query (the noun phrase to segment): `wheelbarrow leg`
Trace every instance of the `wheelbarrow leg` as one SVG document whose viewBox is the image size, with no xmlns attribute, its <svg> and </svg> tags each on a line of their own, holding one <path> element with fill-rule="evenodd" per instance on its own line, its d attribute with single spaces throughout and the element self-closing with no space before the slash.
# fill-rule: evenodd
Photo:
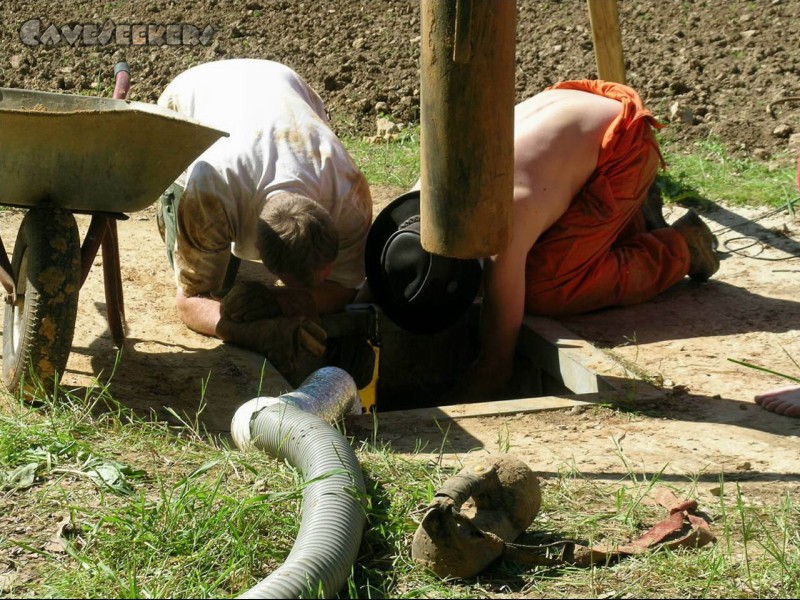
<svg viewBox="0 0 800 600">
<path fill-rule="evenodd" d="M 80 285 L 83 286 L 90 271 L 93 262 L 104 238 L 110 218 L 103 215 L 95 214 L 92 218 L 81 248 L 81 274 Z"/>
<path fill-rule="evenodd" d="M 106 231 L 102 239 L 102 250 L 104 281 L 107 314 L 110 331 L 116 347 L 121 347 L 125 340 L 125 326 L 124 305 L 118 241 L 117 226 L 116 219 L 108 219 Z"/>
<path fill-rule="evenodd" d="M 15 275 L 1 238 L 0 241 L 0 282 L 5 290 L 6 294 L 6 302 L 13 305 L 16 301 L 16 290 Z"/>
<path fill-rule="evenodd" d="M 109 328 L 113 339 L 117 347 L 121 347 L 125 339 L 125 329 L 124 306 L 116 219 L 109 218 L 102 240 L 102 249 L 105 295 Z M 130 86 L 130 74 L 128 65 L 123 61 L 116 65 L 114 70 L 115 86 L 112 97 L 118 99 L 123 99 L 127 97 Z"/>
<path fill-rule="evenodd" d="M 80 283 L 82 288 L 88 275 L 97 252 L 102 246 L 103 272 L 107 314 L 110 332 L 116 346 L 121 348 L 125 339 L 124 299 L 122 287 L 116 218 L 95 214 L 92 218 L 81 249 L 81 276 Z"/>
</svg>

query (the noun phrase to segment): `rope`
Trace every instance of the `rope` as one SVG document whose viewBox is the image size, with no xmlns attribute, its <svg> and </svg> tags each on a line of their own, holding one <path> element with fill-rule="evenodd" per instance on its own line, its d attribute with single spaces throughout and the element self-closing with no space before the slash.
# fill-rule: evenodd
<svg viewBox="0 0 800 600">
<path fill-rule="evenodd" d="M 765 250 L 765 244 L 755 236 L 740 236 L 725 240 L 723 246 L 731 253 L 735 254 L 756 260 L 761 260 L 774 262 L 778 262 L 800 258 L 800 255 L 789 256 L 777 258 L 762 257 L 758 256 Z M 715 236 L 732 230 L 740 225 L 757 222 L 780 213 L 788 208 L 792 213 L 794 204 L 800 201 L 800 198 L 794 198 L 785 206 L 772 210 L 766 212 L 757 217 L 750 219 L 744 219 L 731 225 L 712 231 Z M 759 248 L 757 254 L 744 254 L 742 251 L 757 245 Z M 734 243 L 743 240 L 752 240 L 749 244 L 733 248 Z"/>
<path fill-rule="evenodd" d="M 769 103 L 766 108 L 767 112 L 774 118 L 776 118 L 775 109 L 774 111 L 776 105 L 781 103 L 792 102 L 800 102 L 800 97 L 796 96 L 787 97 L 779 98 Z"/>
</svg>

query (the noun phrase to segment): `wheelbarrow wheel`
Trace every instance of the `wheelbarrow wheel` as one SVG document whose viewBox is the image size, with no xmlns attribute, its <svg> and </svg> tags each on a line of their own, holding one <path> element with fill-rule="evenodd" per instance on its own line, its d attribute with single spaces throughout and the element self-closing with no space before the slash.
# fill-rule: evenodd
<svg viewBox="0 0 800 600">
<path fill-rule="evenodd" d="M 16 393 L 24 383 L 26 395 L 34 393 L 40 384 L 47 394 L 55 389 L 65 368 L 71 349 L 77 314 L 81 273 L 80 242 L 77 225 L 72 213 L 46 205 L 31 208 L 22 221 L 13 252 L 12 265 L 16 280 L 17 291 L 16 302 L 5 307 L 3 338 L 3 373 L 5 385 L 10 392 Z"/>
</svg>

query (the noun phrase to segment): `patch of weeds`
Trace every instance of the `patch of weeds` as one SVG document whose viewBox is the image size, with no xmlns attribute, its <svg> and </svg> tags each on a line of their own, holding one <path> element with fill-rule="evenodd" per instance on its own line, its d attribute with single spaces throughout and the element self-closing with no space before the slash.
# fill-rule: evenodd
<svg viewBox="0 0 800 600">
<path fill-rule="evenodd" d="M 713 201 L 704 196 L 690 183 L 684 172 L 677 170 L 668 172 L 668 174 L 659 173 L 656 178 L 655 183 L 660 192 L 665 204 L 676 204 L 681 206 L 697 208 L 701 210 L 712 210 L 716 205 Z"/>
<path fill-rule="evenodd" d="M 658 175 L 656 182 L 660 189 L 665 202 L 711 210 L 719 202 L 735 205 L 785 207 L 796 195 L 796 160 L 792 161 L 787 157 L 776 157 L 775 164 L 768 164 L 761 161 L 731 157 L 718 140 L 710 138 L 702 142 L 695 143 L 691 149 L 679 149 L 677 144 L 662 142 L 662 149 L 668 169 Z M 775 166 L 783 162 L 790 166 Z"/>
<path fill-rule="evenodd" d="M 239 453 L 220 443 L 211 443 L 187 418 L 182 428 L 140 418 L 116 405 L 104 385 L 85 390 L 61 390 L 35 407 L 20 400 L 0 415 L 0 467 L 5 473 L 35 456 L 54 466 L 37 472 L 44 479 L 25 489 L 7 489 L 0 506 L 0 560 L 23 553 L 34 579 L 8 593 L 40 597 L 227 597 L 243 592 L 284 562 L 297 534 L 304 484 L 298 472 L 258 451 Z M 443 482 L 460 467 L 444 465 L 449 429 L 441 424 L 442 442 L 431 458 L 395 455 L 390 447 L 364 442 L 356 449 L 367 485 L 366 507 L 367 525 L 360 552 L 341 597 L 577 597 L 797 597 L 800 592 L 800 509 L 790 493 L 773 503 L 750 502 L 743 488 L 727 486 L 720 477 L 719 498 L 707 508 L 718 543 L 698 549 L 656 550 L 592 568 L 538 568 L 499 560 L 473 580 L 442 580 L 411 560 L 411 540 L 426 507 Z M 664 509 L 650 504 L 648 497 L 656 485 L 666 485 L 664 471 L 642 475 L 628 462 L 618 437 L 615 441 L 622 472 L 606 474 L 609 483 L 566 462 L 556 474 L 542 480 L 543 506 L 526 535 L 539 539 L 572 539 L 584 545 L 617 545 L 631 540 L 665 517 Z M 124 474 L 129 490 L 122 494 L 86 474 L 96 468 L 90 457 L 132 469 Z M 13 505 L 24 504 L 27 513 L 58 517 L 44 528 L 18 528 Z M 697 481 L 668 481 L 679 498 L 697 494 Z M 59 519 L 59 546 L 48 545 Z M 82 473 L 52 473 L 65 466 Z"/>
<path fill-rule="evenodd" d="M 201 597 L 228 596 L 246 590 L 280 564 L 291 546 L 298 527 L 298 512 L 302 489 L 278 463 L 269 464 L 265 454 L 243 457 L 226 450 L 205 449 L 213 458 L 197 465 L 187 456 L 167 470 L 154 470 L 152 481 L 146 485 L 139 485 L 128 501 L 86 506 L 69 505 L 75 521 L 82 524 L 81 544 L 70 544 L 66 550 L 73 561 L 56 560 L 39 588 L 40 593 L 58 597 L 91 597 L 99 589 L 108 597 Z M 267 479 L 276 489 L 264 490 Z"/>
<path fill-rule="evenodd" d="M 418 178 L 420 170 L 419 161 L 419 127 L 406 127 L 394 140 L 383 143 L 371 143 L 355 137 L 342 138 L 343 143 L 359 168 L 361 169 L 370 185 L 388 185 L 401 187 L 405 189 L 411 188 Z"/>
<path fill-rule="evenodd" d="M 418 597 L 424 589 L 427 597 L 456 597 L 451 586 L 440 580 L 412 561 L 410 551 L 411 542 L 418 523 L 439 486 L 452 474 L 452 470 L 416 459 L 394 455 L 388 446 L 379 447 L 372 444 L 363 444 L 358 454 L 364 472 L 368 497 L 367 514 L 368 524 L 361 550 L 349 587 L 351 598 L 397 597 L 414 590 L 413 596 Z"/>
</svg>

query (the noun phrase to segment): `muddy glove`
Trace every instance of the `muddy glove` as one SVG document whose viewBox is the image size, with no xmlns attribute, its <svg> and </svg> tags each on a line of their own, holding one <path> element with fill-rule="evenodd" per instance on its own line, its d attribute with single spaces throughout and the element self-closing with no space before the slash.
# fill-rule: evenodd
<svg viewBox="0 0 800 600">
<path fill-rule="evenodd" d="M 234 322 L 245 323 L 282 316 L 287 317 L 301 317 L 316 318 L 317 314 L 315 302 L 310 292 L 306 290 L 272 287 L 257 282 L 243 281 L 235 285 L 221 300 L 221 316 Z"/>
<path fill-rule="evenodd" d="M 301 317 L 278 317 L 255 321 L 249 324 L 256 336 L 257 350 L 266 356 L 276 369 L 290 379 L 299 365 L 306 359 L 310 357 L 321 357 L 325 352 L 325 344 L 327 335 L 324 329 L 312 320 Z"/>
</svg>

